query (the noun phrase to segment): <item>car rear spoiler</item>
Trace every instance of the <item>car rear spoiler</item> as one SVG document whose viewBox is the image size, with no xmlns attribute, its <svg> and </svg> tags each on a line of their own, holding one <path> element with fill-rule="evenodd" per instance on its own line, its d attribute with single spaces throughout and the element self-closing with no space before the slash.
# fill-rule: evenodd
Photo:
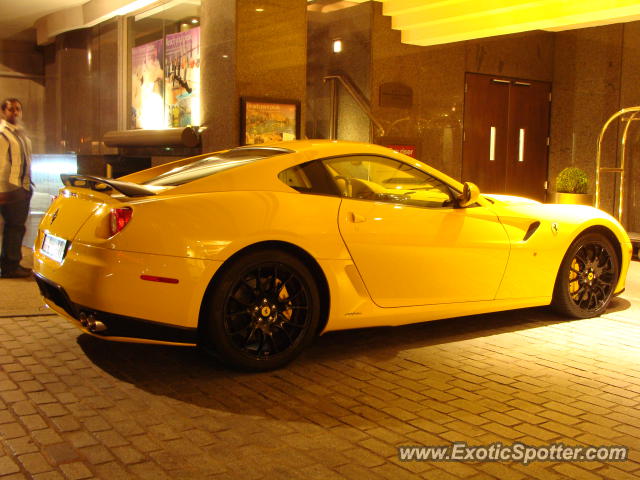
<svg viewBox="0 0 640 480">
<path fill-rule="evenodd" d="M 118 181 L 113 179 L 87 175 L 65 174 L 60 175 L 62 181 L 65 186 L 80 187 L 88 188 L 95 191 L 103 192 L 111 190 L 115 190 L 129 197 L 137 197 L 155 195 L 155 192 L 143 186 L 128 182 Z"/>
</svg>

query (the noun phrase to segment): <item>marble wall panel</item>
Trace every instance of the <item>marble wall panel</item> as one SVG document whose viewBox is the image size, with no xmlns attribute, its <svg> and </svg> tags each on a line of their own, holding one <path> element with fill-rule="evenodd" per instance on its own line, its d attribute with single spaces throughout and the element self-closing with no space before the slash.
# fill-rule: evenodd
<svg viewBox="0 0 640 480">
<path fill-rule="evenodd" d="M 589 193 L 595 193 L 595 169 L 597 141 L 600 130 L 607 119 L 619 109 L 620 95 L 621 56 L 624 25 L 611 25 L 603 27 L 590 28 L 556 33 L 555 47 L 552 108 L 551 113 L 551 135 L 549 177 L 551 191 L 555 191 L 555 177 L 562 168 L 572 165 L 585 169 L 590 179 Z M 615 164 L 617 152 L 617 134 L 615 129 L 604 139 L 602 156 L 603 164 L 611 166 Z M 608 210 L 613 210 L 613 199 L 614 177 L 602 177 L 601 186 L 602 205 Z"/>
<path fill-rule="evenodd" d="M 45 129 L 44 125 L 45 105 L 45 84 L 43 72 L 43 56 L 41 51 L 36 47 L 35 43 L 19 41 L 1 40 L 0 45 L 0 100 L 11 97 L 19 98 L 24 106 L 23 121 L 32 141 L 34 153 L 43 153 L 45 148 Z"/>
<path fill-rule="evenodd" d="M 202 35 L 201 42 L 202 126 L 206 127 L 203 137 L 203 151 L 233 147 L 239 143 L 239 123 L 240 97 L 244 96 L 303 100 L 305 89 L 306 57 L 306 3 L 298 2 L 294 5 L 285 0 L 275 0 L 265 4 L 256 0 L 233 2 L 225 0 L 210 0 L 202 3 L 201 12 Z"/>
<path fill-rule="evenodd" d="M 202 135 L 202 143 L 203 151 L 212 151 L 231 147 L 238 144 L 239 130 L 239 108 L 237 100 L 236 75 L 236 3 L 226 0 L 207 0 L 201 4 L 201 125 L 206 129 Z"/>
<path fill-rule="evenodd" d="M 466 53 L 466 71 L 494 75 L 502 75 L 515 78 L 544 81 L 552 81 L 553 75 L 554 33 L 538 31 L 517 34 L 500 36 L 464 42 Z"/>
<path fill-rule="evenodd" d="M 45 150 L 44 112 L 45 96 L 45 89 L 42 81 L 38 79 L 26 78 L 18 78 L 10 76 L 3 77 L 0 73 L 0 90 L 2 97 L 0 101 L 11 97 L 18 98 L 21 102 L 23 106 L 23 120 L 25 128 L 31 140 L 34 153 L 43 153 Z"/>
<path fill-rule="evenodd" d="M 333 10 L 308 9 L 307 24 L 306 107 L 308 112 L 306 124 L 306 136 L 310 138 L 330 138 L 331 108 L 332 80 L 324 81 L 325 76 L 338 75 L 342 77 L 350 84 L 365 103 L 371 103 L 371 57 L 372 53 L 371 36 L 372 4 L 353 4 L 345 8 Z M 337 86 L 337 138 L 342 140 L 363 141 L 371 141 L 371 130 L 369 118 L 357 104 L 345 88 L 341 84 Z M 338 53 L 333 52 L 333 41 L 338 39 L 342 41 L 342 51 Z"/>
<path fill-rule="evenodd" d="M 118 126 L 118 89 L 114 88 L 118 80 L 118 26 L 117 19 L 97 25 L 91 29 L 91 51 L 92 55 L 90 69 L 90 84 L 92 89 L 93 105 L 93 112 L 91 142 L 92 151 L 95 151 L 97 144 L 101 142 L 104 135 L 107 131 L 116 130 Z"/>
<path fill-rule="evenodd" d="M 58 59 L 60 66 L 59 73 L 61 81 L 57 92 L 61 99 L 60 110 L 54 113 L 59 115 L 62 127 L 60 142 L 63 151 L 58 153 L 73 152 L 78 152 L 84 139 L 92 137 L 93 118 L 91 108 L 86 107 L 93 105 L 93 93 L 91 85 L 91 71 L 88 54 L 90 50 L 91 36 L 91 29 L 84 29 L 65 33 L 56 39 Z"/>
<path fill-rule="evenodd" d="M 306 65 L 306 5 L 302 2 L 293 2 L 286 0 L 274 0 L 265 5 L 263 1 L 239 1 L 237 7 L 238 25 L 237 58 L 238 92 L 242 96 L 265 96 L 303 99 L 304 92 Z M 255 11 L 259 6 L 264 6 L 263 11 Z"/>
<path fill-rule="evenodd" d="M 238 31 L 237 44 L 237 89 L 239 97 L 249 97 L 298 100 L 302 105 L 301 120 L 303 126 L 305 117 L 304 101 L 306 77 L 306 3 L 287 0 L 273 0 L 267 3 L 260 0 L 237 1 L 237 27 Z M 304 128 L 301 128 L 301 135 L 304 136 Z"/>
<path fill-rule="evenodd" d="M 76 152 L 84 156 L 101 154 L 100 143 L 105 132 L 117 128 L 117 68 L 118 46 L 117 20 L 112 20 L 87 29 L 76 30 L 59 35 L 53 43 L 44 48 L 45 100 L 46 153 Z"/>
<path fill-rule="evenodd" d="M 31 42 L 8 40 L 0 40 L 0 73 L 10 73 L 31 76 L 39 76 L 43 75 L 43 63 L 42 52 L 36 45 L 35 41 Z"/>
<path fill-rule="evenodd" d="M 373 106 L 375 114 L 385 126 L 385 136 L 399 142 L 389 142 L 378 138 L 379 143 L 393 143 L 416 144 L 419 159 L 459 179 L 461 172 L 465 58 L 465 44 L 461 43 L 430 47 L 420 47 L 402 44 L 400 40 L 400 32 L 391 30 L 389 17 L 382 16 L 378 5 L 374 18 L 372 39 L 373 59 Z M 413 99 L 411 108 L 380 107 L 380 86 L 388 82 L 398 82 L 410 87 L 413 92 Z"/>
<path fill-rule="evenodd" d="M 60 99 L 57 93 L 60 80 L 58 71 L 60 67 L 56 61 L 56 54 L 57 50 L 55 42 L 43 47 L 43 58 L 45 81 L 45 95 L 44 108 L 47 113 L 45 117 L 45 151 L 48 153 L 60 153 L 59 146 L 59 140 L 61 136 L 61 128 L 59 115 L 56 113 L 59 109 L 60 105 Z"/>
</svg>

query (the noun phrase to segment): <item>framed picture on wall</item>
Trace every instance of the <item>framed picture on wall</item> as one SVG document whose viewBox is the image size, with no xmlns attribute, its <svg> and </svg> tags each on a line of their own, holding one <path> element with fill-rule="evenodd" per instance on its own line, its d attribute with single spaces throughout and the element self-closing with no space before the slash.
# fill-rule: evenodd
<svg viewBox="0 0 640 480">
<path fill-rule="evenodd" d="M 241 121 L 240 130 L 240 145 L 248 145 L 300 139 L 300 102 L 296 100 L 288 100 L 265 98 L 258 98 L 242 97 L 240 117 Z"/>
</svg>

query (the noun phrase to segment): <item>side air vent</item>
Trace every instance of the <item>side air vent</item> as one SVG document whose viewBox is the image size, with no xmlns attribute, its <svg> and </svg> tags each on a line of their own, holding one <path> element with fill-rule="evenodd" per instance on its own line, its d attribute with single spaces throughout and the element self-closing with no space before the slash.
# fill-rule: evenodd
<svg viewBox="0 0 640 480">
<path fill-rule="evenodd" d="M 536 222 L 531 223 L 525 235 L 524 236 L 523 241 L 527 241 L 536 231 L 539 227 L 540 226 L 540 222 L 538 221 L 534 221 Z"/>
</svg>

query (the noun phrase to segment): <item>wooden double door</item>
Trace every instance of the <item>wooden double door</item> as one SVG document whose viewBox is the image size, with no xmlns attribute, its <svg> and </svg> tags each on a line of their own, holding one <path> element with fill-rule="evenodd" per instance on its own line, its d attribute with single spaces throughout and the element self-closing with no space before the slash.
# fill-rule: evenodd
<svg viewBox="0 0 640 480">
<path fill-rule="evenodd" d="M 518 195 L 544 201 L 546 196 L 548 161 L 550 96 L 551 85 L 547 82 L 524 80 L 482 74 L 466 73 L 465 82 L 464 138 L 462 180 L 476 183 L 483 192 Z"/>
</svg>

